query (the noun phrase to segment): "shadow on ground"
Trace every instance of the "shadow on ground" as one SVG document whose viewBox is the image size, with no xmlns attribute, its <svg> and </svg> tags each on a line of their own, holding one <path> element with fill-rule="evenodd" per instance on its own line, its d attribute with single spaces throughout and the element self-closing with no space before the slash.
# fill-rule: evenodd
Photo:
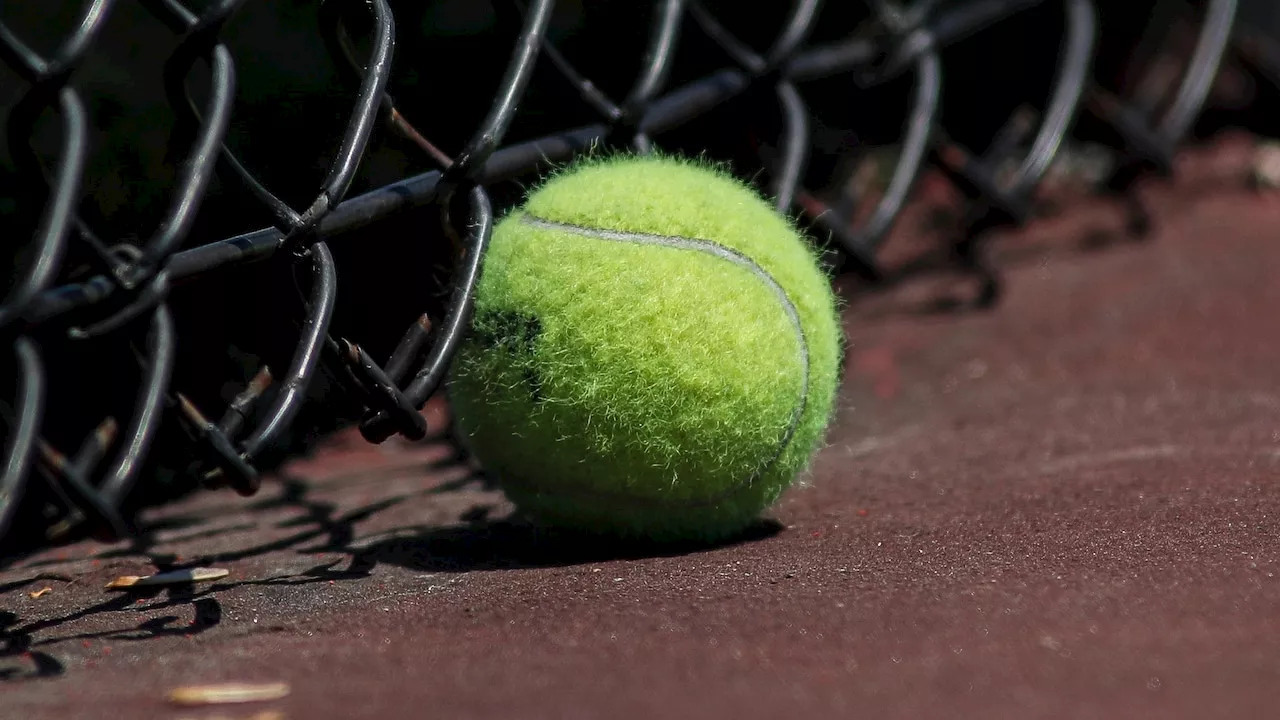
<svg viewBox="0 0 1280 720">
<path fill-rule="evenodd" d="M 65 672 L 66 664 L 55 655 L 64 644 L 77 641 L 87 646 L 90 641 L 135 642 L 175 636 L 190 637 L 221 625 L 223 613 L 221 603 L 211 595 L 216 588 L 196 589 L 192 584 L 166 588 L 154 588 L 128 593 L 119 593 L 106 600 L 63 614 L 22 622 L 20 616 L 13 612 L 0 610 L 0 682 L 58 676 Z M 121 612 L 130 612 L 130 619 L 141 618 L 138 622 L 119 627 L 95 623 L 96 629 L 74 632 L 54 632 L 60 627 L 79 620 Z M 0 595 L 32 583 L 33 581 L 0 585 Z M 171 611 L 161 615 L 154 614 L 161 609 Z"/>
<path fill-rule="evenodd" d="M 445 572 L 556 567 L 614 560 L 628 560 L 685 555 L 772 538 L 785 528 L 774 520 L 759 520 L 744 532 L 730 539 L 718 542 L 698 542 L 658 543 L 615 539 L 540 528 L 518 520 L 485 521 L 467 525 L 425 530 L 416 535 L 379 541 L 356 553 L 351 567 L 373 567 L 380 563 L 392 564 L 415 570 Z"/>
<path fill-rule="evenodd" d="M 265 488 L 263 496 L 244 504 L 176 505 L 148 522 L 131 542 L 105 547 L 88 541 L 42 557 L 12 559 L 13 566 L 0 569 L 0 683 L 58 676 L 102 642 L 136 642 L 195 635 L 219 626 L 224 616 L 220 599 L 240 587 L 313 587 L 373 579 L 379 565 L 397 567 L 415 573 L 445 573 L 549 567 L 691 554 L 771 538 L 783 528 L 778 522 L 761 520 L 736 537 L 719 542 L 658 543 L 617 540 L 541 528 L 497 509 L 502 497 L 490 481 L 450 453 L 430 462 L 366 467 L 316 480 L 284 474 Z M 99 578 L 85 583 L 85 564 L 124 563 L 130 573 L 164 572 L 203 566 L 238 568 L 235 578 L 204 585 L 189 584 L 119 592 L 102 599 Z M 43 612 L 18 594 L 31 594 L 47 584 L 69 602 Z M 441 521 L 422 524 L 402 522 L 420 512 L 434 515 Z M 282 571 L 291 557 L 316 557 L 316 562 Z M 407 474 L 435 478 L 419 483 L 399 481 Z M 332 593 L 317 589 L 306 596 L 323 597 Z M 205 552 L 190 553 L 192 545 L 205 547 Z"/>
</svg>

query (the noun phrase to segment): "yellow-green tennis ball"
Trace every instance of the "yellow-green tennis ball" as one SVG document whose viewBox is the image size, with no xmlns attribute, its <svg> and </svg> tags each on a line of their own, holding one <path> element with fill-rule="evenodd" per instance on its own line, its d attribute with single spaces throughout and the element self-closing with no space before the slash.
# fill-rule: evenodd
<svg viewBox="0 0 1280 720">
<path fill-rule="evenodd" d="M 723 539 L 747 529 L 805 469 L 822 441 L 834 403 L 840 358 L 840 330 L 834 294 L 815 257 L 788 220 L 748 186 L 724 172 L 690 160 L 641 156 L 587 161 L 555 175 L 495 227 L 478 288 L 472 327 L 452 366 L 449 393 L 460 438 L 519 508 L 540 524 L 604 534 L 662 540 Z"/>
</svg>

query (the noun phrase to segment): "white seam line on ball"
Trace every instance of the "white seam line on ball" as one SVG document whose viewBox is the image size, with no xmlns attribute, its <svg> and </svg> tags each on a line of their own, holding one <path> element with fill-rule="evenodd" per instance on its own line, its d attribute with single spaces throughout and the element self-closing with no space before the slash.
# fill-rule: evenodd
<svg viewBox="0 0 1280 720">
<path fill-rule="evenodd" d="M 535 228 L 569 233 L 585 237 L 614 242 L 653 245 L 709 254 L 744 268 L 770 288 L 780 302 L 796 333 L 802 372 L 802 390 L 798 405 L 773 456 L 754 473 L 743 481 L 734 484 L 713 496 L 689 501 L 690 504 L 714 503 L 753 483 L 755 479 L 767 472 L 780 458 L 792 439 L 806 408 L 810 381 L 810 361 L 807 341 L 798 311 L 782 286 L 765 270 L 744 254 L 709 240 L 647 233 L 601 229 L 548 220 L 526 213 L 521 214 L 520 221 Z"/>
</svg>

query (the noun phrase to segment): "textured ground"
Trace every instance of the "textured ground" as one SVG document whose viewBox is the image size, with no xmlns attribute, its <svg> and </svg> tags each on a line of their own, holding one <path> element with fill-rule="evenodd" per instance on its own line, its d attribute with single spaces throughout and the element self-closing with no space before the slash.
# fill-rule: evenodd
<svg viewBox="0 0 1280 720">
<path fill-rule="evenodd" d="M 828 717 L 1187 718 L 1272 716 L 1280 693 L 1280 347 L 1280 195 L 1257 195 L 1238 187 L 1247 147 L 1232 145 L 1188 161 L 1185 180 L 1147 193 L 1159 223 L 1150 241 L 1102 244 L 1123 222 L 1117 208 L 1091 203 L 1001 242 L 1009 269 L 1008 296 L 993 313 L 921 313 L 924 284 L 851 305 L 845 317 L 852 346 L 838 420 L 807 486 L 793 490 L 776 508 L 777 522 L 743 543 L 657 557 L 546 541 L 500 520 L 507 510 L 499 497 L 473 486 L 437 445 L 369 447 L 342 437 L 248 499 L 210 493 L 154 514 L 160 528 L 149 546 L 79 544 L 25 559 L 0 574 L 0 715 L 6 718 L 245 717 L 276 710 L 288 717 L 755 718 Z M 231 681 L 286 681 L 292 693 L 282 701 L 195 712 L 169 706 L 164 694 L 177 685 Z M 140 595 L 108 593 L 101 586 L 120 574 L 145 574 L 170 563 L 227 567 L 232 575 L 211 585 Z"/>
</svg>

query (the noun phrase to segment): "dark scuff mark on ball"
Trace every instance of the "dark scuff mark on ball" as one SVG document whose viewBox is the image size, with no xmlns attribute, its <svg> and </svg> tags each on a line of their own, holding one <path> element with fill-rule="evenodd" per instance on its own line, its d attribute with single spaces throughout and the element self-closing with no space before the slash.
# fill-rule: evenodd
<svg viewBox="0 0 1280 720">
<path fill-rule="evenodd" d="M 514 310 L 486 310 L 478 315 L 474 324 L 474 334 L 477 340 L 490 350 L 509 354 L 521 369 L 532 398 L 535 403 L 543 402 L 542 382 L 534 366 L 534 355 L 536 343 L 543 331 L 542 323 L 536 315 Z"/>
</svg>

